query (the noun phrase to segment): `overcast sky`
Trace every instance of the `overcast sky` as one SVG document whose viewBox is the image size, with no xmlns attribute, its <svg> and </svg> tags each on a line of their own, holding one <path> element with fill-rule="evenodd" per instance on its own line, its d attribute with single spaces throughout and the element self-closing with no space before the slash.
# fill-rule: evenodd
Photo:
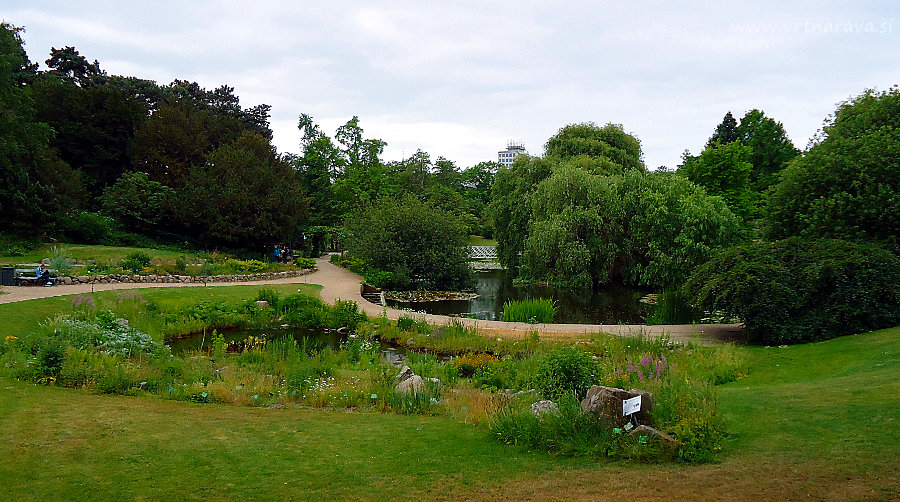
<svg viewBox="0 0 900 502">
<path fill-rule="evenodd" d="M 1 19 L 24 28 L 28 57 L 43 64 L 51 47 L 72 46 L 111 74 L 134 76 L 166 84 L 176 78 L 198 82 L 206 88 L 232 85 L 244 108 L 262 103 L 272 105 L 272 126 L 278 151 L 299 153 L 298 114 L 310 113 L 328 134 L 357 114 L 366 137 L 386 140 L 385 160 L 398 160 L 420 149 L 466 167 L 485 160 L 495 160 L 509 139 L 523 142 L 530 153 L 541 156 L 544 142 L 564 125 L 577 122 L 618 123 L 640 139 L 647 167 L 677 166 L 685 148 L 696 154 L 729 109 L 738 118 L 754 107 L 783 123 L 794 144 L 802 150 L 836 104 L 869 88 L 884 90 L 900 80 L 900 1 L 731 2 L 469 1 L 370 2 L 238 1 L 77 1 L 3 0 Z"/>
</svg>

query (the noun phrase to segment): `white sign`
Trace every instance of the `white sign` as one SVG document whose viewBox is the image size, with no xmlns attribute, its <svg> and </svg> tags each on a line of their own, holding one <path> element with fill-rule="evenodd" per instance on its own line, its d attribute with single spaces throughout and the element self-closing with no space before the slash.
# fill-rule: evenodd
<svg viewBox="0 0 900 502">
<path fill-rule="evenodd" d="M 627 416 L 640 411 L 641 407 L 641 397 L 639 394 L 638 396 L 630 399 L 623 400 L 623 416 Z"/>
</svg>

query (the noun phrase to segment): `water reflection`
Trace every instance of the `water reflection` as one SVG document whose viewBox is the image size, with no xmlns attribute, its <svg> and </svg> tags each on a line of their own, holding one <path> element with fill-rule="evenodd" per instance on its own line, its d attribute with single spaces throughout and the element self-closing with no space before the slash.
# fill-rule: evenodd
<svg viewBox="0 0 900 502">
<path fill-rule="evenodd" d="M 259 338 L 265 336 L 267 340 L 272 340 L 287 336 L 293 337 L 298 344 L 304 344 L 311 351 L 318 351 L 328 347 L 335 349 L 339 349 L 342 342 L 346 340 L 347 335 L 340 334 L 333 330 L 327 330 L 316 328 L 292 327 L 275 327 L 273 328 L 246 328 L 219 330 L 226 343 L 243 341 L 250 336 Z M 168 343 L 174 353 L 182 353 L 202 349 L 209 349 L 211 345 L 212 330 L 205 333 L 197 333 L 172 341 Z"/>
<path fill-rule="evenodd" d="M 532 298 L 551 298 L 555 300 L 558 311 L 554 321 L 560 323 L 616 324 L 642 324 L 651 309 L 639 301 L 649 291 L 619 285 L 606 287 L 597 291 L 573 290 L 534 285 L 514 285 L 512 276 L 503 270 L 478 272 L 477 290 L 479 297 L 472 300 L 452 300 L 432 302 L 410 302 L 388 301 L 391 306 L 442 315 L 465 315 L 488 320 L 499 320 L 502 315 L 503 303 L 509 300 L 520 300 Z"/>
</svg>

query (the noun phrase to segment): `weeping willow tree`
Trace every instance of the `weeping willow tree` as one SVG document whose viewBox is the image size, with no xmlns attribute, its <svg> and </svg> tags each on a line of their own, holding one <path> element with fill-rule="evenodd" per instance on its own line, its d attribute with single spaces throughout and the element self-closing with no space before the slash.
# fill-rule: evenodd
<svg viewBox="0 0 900 502">
<path fill-rule="evenodd" d="M 493 203 L 499 259 L 508 267 L 518 271 L 520 278 L 547 282 L 566 287 L 585 288 L 616 281 L 636 285 L 666 287 L 681 284 L 694 267 L 706 261 L 721 248 L 735 242 L 738 236 L 739 220 L 719 197 L 713 197 L 687 179 L 670 174 L 647 173 L 642 164 L 639 141 L 615 125 L 576 124 L 562 128 L 559 133 L 547 141 L 545 158 L 519 158 L 513 165 L 498 172 L 493 188 Z"/>
</svg>

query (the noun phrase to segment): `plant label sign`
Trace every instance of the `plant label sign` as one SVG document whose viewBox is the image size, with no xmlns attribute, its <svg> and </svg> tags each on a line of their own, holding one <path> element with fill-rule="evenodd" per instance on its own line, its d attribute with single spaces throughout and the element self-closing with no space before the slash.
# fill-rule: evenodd
<svg viewBox="0 0 900 502">
<path fill-rule="evenodd" d="M 640 395 L 630 399 L 623 400 L 623 416 L 628 416 L 641 410 L 641 397 Z"/>
</svg>

